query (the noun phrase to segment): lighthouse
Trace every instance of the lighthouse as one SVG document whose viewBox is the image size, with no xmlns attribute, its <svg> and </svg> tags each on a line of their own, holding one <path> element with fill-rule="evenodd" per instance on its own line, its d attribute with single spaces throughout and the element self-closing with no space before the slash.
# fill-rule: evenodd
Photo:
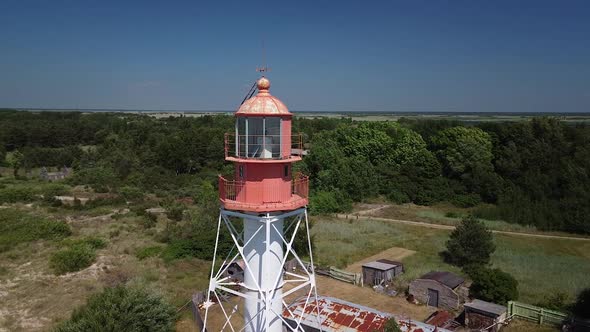
<svg viewBox="0 0 590 332">
<path fill-rule="evenodd" d="M 289 314 L 288 299 L 302 292 L 306 305 L 317 299 L 307 211 L 309 187 L 308 177 L 292 170 L 294 163 L 301 161 L 303 149 L 301 135 L 292 135 L 292 114 L 280 100 L 270 94 L 270 82 L 264 75 L 256 82 L 257 94 L 243 102 L 235 114 L 235 131 L 225 135 L 225 160 L 234 164 L 233 176 L 219 176 L 219 198 L 221 206 L 217 227 L 217 237 L 205 309 L 204 331 L 210 321 L 223 322 L 218 328 L 222 331 L 268 332 L 303 331 L 299 321 L 288 321 L 283 318 L 283 313 Z M 303 253 L 296 253 L 294 242 L 298 232 L 305 232 L 307 239 Z M 219 243 L 221 233 L 231 236 L 234 248 L 224 253 Z M 234 266 L 238 266 L 243 270 L 239 277 L 235 271 Z M 305 262 L 299 255 L 307 255 Z M 288 260 L 290 268 L 285 268 Z"/>
</svg>

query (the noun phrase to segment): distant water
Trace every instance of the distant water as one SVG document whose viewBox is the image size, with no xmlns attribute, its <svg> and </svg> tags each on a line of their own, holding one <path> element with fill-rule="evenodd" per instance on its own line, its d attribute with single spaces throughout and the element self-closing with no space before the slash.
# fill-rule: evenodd
<svg viewBox="0 0 590 332">
<path fill-rule="evenodd" d="M 329 111 L 291 110 L 292 112 L 300 114 L 318 115 L 323 114 L 350 116 L 368 115 L 401 116 L 418 116 L 422 115 L 455 116 L 523 116 L 527 117 L 536 116 L 590 116 L 590 112 L 474 112 L 430 111 Z M 160 113 L 209 114 L 215 114 L 232 113 L 237 110 L 160 110 L 138 109 L 67 109 L 45 108 L 13 108 L 17 110 L 30 111 L 76 112 L 91 113 Z"/>
</svg>

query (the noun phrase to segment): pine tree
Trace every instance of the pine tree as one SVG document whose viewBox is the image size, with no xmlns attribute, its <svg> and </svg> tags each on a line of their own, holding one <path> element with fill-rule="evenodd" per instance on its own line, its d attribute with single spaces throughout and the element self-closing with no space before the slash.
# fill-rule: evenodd
<svg viewBox="0 0 590 332">
<path fill-rule="evenodd" d="M 449 239 L 446 244 L 447 250 L 444 254 L 449 262 L 458 266 L 485 265 L 489 263 L 491 254 L 495 251 L 495 246 L 492 233 L 487 228 L 484 223 L 471 216 L 463 219 L 461 223 L 451 234 Z"/>
</svg>

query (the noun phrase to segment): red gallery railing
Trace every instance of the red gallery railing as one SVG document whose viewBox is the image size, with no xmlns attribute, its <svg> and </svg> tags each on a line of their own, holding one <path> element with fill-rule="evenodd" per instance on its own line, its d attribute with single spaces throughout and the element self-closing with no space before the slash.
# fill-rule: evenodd
<svg viewBox="0 0 590 332">
<path fill-rule="evenodd" d="M 301 207 L 307 205 L 309 193 L 309 177 L 298 172 L 291 181 L 290 192 L 279 186 L 272 184 L 238 181 L 219 176 L 219 196 L 222 203 L 229 209 L 236 209 L 258 211 L 267 211 L 288 209 Z"/>
</svg>

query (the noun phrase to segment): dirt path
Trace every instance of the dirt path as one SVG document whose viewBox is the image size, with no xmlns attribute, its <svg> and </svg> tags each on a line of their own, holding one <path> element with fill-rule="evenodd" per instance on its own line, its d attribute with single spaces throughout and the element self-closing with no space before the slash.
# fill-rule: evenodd
<svg viewBox="0 0 590 332">
<path fill-rule="evenodd" d="M 356 212 L 353 214 L 336 214 L 336 217 L 342 219 L 370 220 L 374 220 L 390 222 L 400 223 L 429 228 L 448 230 L 454 230 L 455 226 L 435 224 L 431 223 L 407 220 L 384 218 L 380 217 L 364 216 L 364 215 L 390 206 L 385 205 L 377 208 L 373 208 Z M 564 239 L 569 240 L 590 241 L 590 238 L 586 237 L 567 236 L 555 235 L 540 234 L 519 232 L 507 231 L 491 230 L 492 233 L 497 234 L 521 236 L 550 239 Z"/>
</svg>

